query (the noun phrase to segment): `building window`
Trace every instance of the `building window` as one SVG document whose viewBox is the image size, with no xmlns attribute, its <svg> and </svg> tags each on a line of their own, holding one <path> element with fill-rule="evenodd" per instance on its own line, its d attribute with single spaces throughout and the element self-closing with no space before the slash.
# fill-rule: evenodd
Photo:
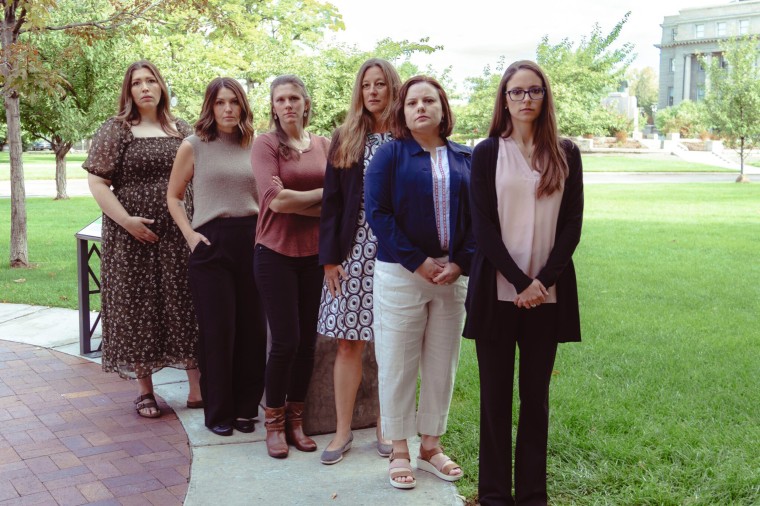
<svg viewBox="0 0 760 506">
<path fill-rule="evenodd" d="M 697 86 L 697 90 L 696 99 L 697 101 L 701 101 L 704 100 L 705 96 L 705 87 L 703 86 Z"/>
<path fill-rule="evenodd" d="M 670 58 L 669 63 L 669 71 L 672 73 L 676 72 L 675 71 L 675 60 L 674 58 Z"/>
<path fill-rule="evenodd" d="M 668 87 L 668 92 L 667 105 L 669 106 L 673 106 L 674 102 L 674 98 L 673 93 L 674 90 L 672 86 L 670 87 Z"/>
<path fill-rule="evenodd" d="M 740 35 L 744 35 L 749 33 L 749 20 L 740 20 L 739 23 L 739 33 Z"/>
<path fill-rule="evenodd" d="M 675 27 L 671 29 L 671 31 L 672 41 L 676 41 L 678 33 L 678 31 L 677 27 Z"/>
<path fill-rule="evenodd" d="M 704 24 L 696 24 L 695 27 L 695 38 L 704 38 Z"/>
<path fill-rule="evenodd" d="M 717 22 L 716 27 L 717 36 L 722 37 L 727 35 L 727 29 L 726 22 Z"/>
</svg>

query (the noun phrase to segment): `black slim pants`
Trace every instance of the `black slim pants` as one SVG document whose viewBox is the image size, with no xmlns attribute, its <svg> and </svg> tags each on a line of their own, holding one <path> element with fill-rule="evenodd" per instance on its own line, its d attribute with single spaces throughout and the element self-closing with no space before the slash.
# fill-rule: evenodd
<svg viewBox="0 0 760 506">
<path fill-rule="evenodd" d="M 271 346 L 266 367 L 266 402 L 268 407 L 283 407 L 286 401 L 301 402 L 305 400 L 313 368 L 317 333 L 317 322 L 323 278 L 323 269 L 319 264 L 317 255 L 302 257 L 288 257 L 259 244 L 255 248 L 254 270 L 271 334 Z"/>
<path fill-rule="evenodd" d="M 499 323 L 503 331 L 498 335 L 476 340 L 476 350 L 479 366 L 481 397 L 479 478 L 479 498 L 481 506 L 510 505 L 547 505 L 546 471 L 549 410 L 548 405 L 550 380 L 557 349 L 556 304 L 544 304 L 532 309 L 519 309 L 511 302 L 500 302 L 498 308 Z M 512 398 L 516 346 L 519 347 L 519 375 L 518 384 L 520 404 L 515 455 L 515 497 L 512 496 L 511 440 L 512 428 Z"/>
<path fill-rule="evenodd" d="M 263 394 L 266 357 L 266 322 L 259 298 L 253 271 L 253 251 L 257 216 L 237 218 L 218 218 L 199 227 L 197 231 L 205 236 L 211 244 L 199 243 L 191 254 L 188 267 L 189 279 L 200 330 L 199 349 L 200 386 L 204 403 L 205 423 L 207 427 L 231 422 L 236 418 L 252 418 L 258 415 L 258 405 Z"/>
</svg>

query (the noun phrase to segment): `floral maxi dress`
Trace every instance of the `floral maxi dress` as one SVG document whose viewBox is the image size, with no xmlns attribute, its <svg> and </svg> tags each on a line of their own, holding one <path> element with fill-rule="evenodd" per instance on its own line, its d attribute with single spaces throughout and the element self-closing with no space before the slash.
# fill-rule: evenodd
<svg viewBox="0 0 760 506">
<path fill-rule="evenodd" d="M 128 125 L 111 118 L 97 131 L 83 167 L 90 173 L 111 181 L 114 195 L 129 214 L 155 220 L 149 227 L 160 239 L 154 243 L 141 243 L 104 213 L 102 224 L 101 296 L 102 334 L 102 367 L 105 372 L 116 372 L 124 378 L 144 378 L 164 367 L 188 369 L 197 367 L 197 351 L 198 331 L 187 279 L 188 248 L 181 233 L 168 212 L 166 197 L 168 182 L 175 156 L 183 139 L 172 137 L 134 137 Z M 178 120 L 177 128 L 184 138 L 192 133 L 189 124 Z M 188 212 L 192 213 L 190 199 L 186 199 Z"/>
</svg>

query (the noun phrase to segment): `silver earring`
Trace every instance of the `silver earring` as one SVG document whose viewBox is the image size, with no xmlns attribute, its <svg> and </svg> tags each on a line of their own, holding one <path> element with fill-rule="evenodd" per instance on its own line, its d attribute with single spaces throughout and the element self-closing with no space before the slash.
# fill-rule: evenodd
<svg viewBox="0 0 760 506">
<path fill-rule="evenodd" d="M 307 117 L 308 113 L 308 110 L 305 110 L 304 115 L 304 117 Z"/>
</svg>

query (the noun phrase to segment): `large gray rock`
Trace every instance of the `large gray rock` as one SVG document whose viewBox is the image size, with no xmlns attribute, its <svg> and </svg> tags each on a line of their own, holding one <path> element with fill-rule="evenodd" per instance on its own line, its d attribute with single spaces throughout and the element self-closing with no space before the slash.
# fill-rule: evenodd
<svg viewBox="0 0 760 506">
<path fill-rule="evenodd" d="M 315 354 L 315 364 L 307 397 L 304 418 L 304 431 L 309 434 L 322 434 L 336 432 L 336 422 L 333 377 L 333 369 L 337 348 L 337 340 L 320 335 L 318 337 Z M 377 392 L 377 365 L 374 352 L 374 343 L 367 343 L 364 348 L 363 357 L 363 378 L 357 394 L 352 424 L 353 430 L 375 426 L 379 411 Z"/>
</svg>

